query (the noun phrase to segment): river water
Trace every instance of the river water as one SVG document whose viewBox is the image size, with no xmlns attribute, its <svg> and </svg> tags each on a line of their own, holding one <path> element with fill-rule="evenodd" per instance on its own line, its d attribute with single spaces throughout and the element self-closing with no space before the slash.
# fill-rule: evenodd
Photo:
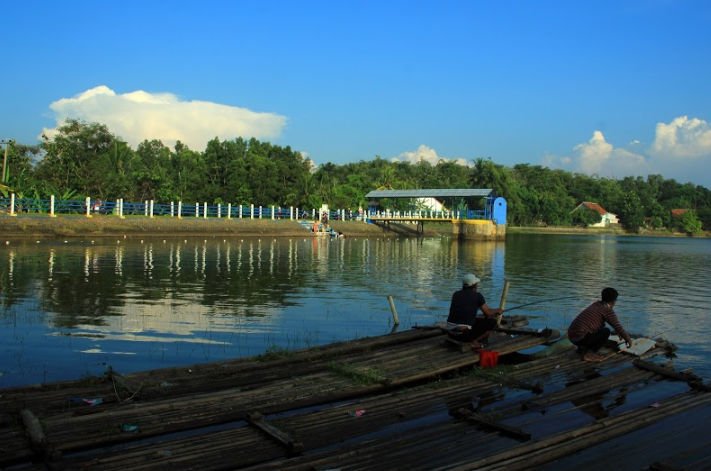
<svg viewBox="0 0 711 471">
<path fill-rule="evenodd" d="M 680 347 L 674 364 L 711 379 L 711 321 L 707 318 L 711 297 L 711 239 L 621 237 L 608 235 L 509 235 L 505 242 L 460 242 L 451 238 L 399 239 L 256 238 L 124 239 L 14 241 L 0 247 L 0 388 L 102 374 L 109 366 L 121 373 L 162 367 L 179 366 L 257 354 L 276 349 L 296 349 L 445 321 L 452 290 L 459 288 L 463 274 L 473 271 L 482 279 L 481 289 L 491 307 L 498 306 L 505 278 L 511 282 L 506 307 L 539 302 L 514 313 L 531 315 L 533 328 L 553 327 L 563 331 L 578 312 L 599 297 L 601 288 L 612 285 L 621 293 L 616 308 L 623 325 L 634 334 L 665 337 Z M 392 295 L 401 322 L 396 328 L 386 296 Z"/>
</svg>

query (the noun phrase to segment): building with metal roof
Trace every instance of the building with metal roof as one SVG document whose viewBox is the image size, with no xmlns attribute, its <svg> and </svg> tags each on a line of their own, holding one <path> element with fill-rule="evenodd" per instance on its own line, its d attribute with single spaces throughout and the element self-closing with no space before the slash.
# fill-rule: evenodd
<svg viewBox="0 0 711 471">
<path fill-rule="evenodd" d="M 490 196 L 493 191 L 492 189 L 414 189 L 410 190 L 373 190 L 364 196 L 369 199 L 394 198 L 449 198 L 486 197 Z"/>
<path fill-rule="evenodd" d="M 393 199 L 412 199 L 422 202 L 427 199 L 434 199 L 446 203 L 450 211 L 454 211 L 459 219 L 475 219 L 494 220 L 498 224 L 506 224 L 506 203 L 504 198 L 494 196 L 493 189 L 418 189 L 396 190 L 375 190 L 368 193 L 364 196 L 374 203 L 369 206 L 372 211 L 378 211 L 379 203 L 374 200 Z"/>
</svg>

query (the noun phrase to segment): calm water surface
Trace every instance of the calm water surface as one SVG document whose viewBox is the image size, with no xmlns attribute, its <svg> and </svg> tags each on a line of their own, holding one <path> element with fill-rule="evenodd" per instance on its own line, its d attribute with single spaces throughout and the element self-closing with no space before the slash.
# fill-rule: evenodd
<svg viewBox="0 0 711 471">
<path fill-rule="evenodd" d="M 13 241 L 0 247 L 0 387 L 76 378 L 91 374 L 101 374 L 110 366 L 121 373 L 161 367 L 178 366 L 262 353 L 273 348 L 298 348 L 390 332 L 394 327 L 386 296 L 393 295 L 403 329 L 445 320 L 452 291 L 458 288 L 463 274 L 474 271 L 483 281 L 481 289 L 491 306 L 498 306 L 505 277 L 511 282 L 507 307 L 539 300 L 539 304 L 516 312 L 535 316 L 531 326 L 565 329 L 575 315 L 598 297 L 602 286 L 615 286 L 621 294 L 616 310 L 630 332 L 649 336 L 662 335 L 680 346 L 675 364 L 711 379 L 711 323 L 707 317 L 711 294 L 711 240 L 604 236 L 510 235 L 505 242 L 460 242 L 447 238 L 414 239 L 308 238 L 217 239 L 213 238 L 130 240 Z"/>
</svg>

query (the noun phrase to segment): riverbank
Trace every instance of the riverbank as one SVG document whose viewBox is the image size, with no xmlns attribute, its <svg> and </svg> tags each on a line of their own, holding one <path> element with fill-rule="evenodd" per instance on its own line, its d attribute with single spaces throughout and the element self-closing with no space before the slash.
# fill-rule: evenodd
<svg viewBox="0 0 711 471">
<path fill-rule="evenodd" d="M 678 232 L 674 232 L 667 230 L 655 230 L 641 229 L 639 233 L 631 233 L 624 231 L 621 227 L 601 228 L 588 228 L 569 226 L 507 226 L 507 234 L 547 234 L 570 235 L 605 235 L 628 236 L 663 237 L 704 238 L 711 237 L 711 232 L 705 232 L 691 236 L 687 234 Z"/>
<path fill-rule="evenodd" d="M 176 236 L 180 237 L 199 236 L 232 236 L 255 237 L 263 236 L 282 237 L 299 237 L 308 236 L 312 233 L 297 221 L 288 220 L 230 219 L 222 218 L 218 219 L 155 217 L 132 216 L 121 219 L 115 216 L 96 215 L 90 218 L 81 215 L 50 218 L 46 216 L 0 216 L 0 237 L 5 239 L 20 238 L 33 238 L 112 237 L 135 236 L 147 237 L 156 236 Z M 397 236 L 398 234 L 387 232 L 378 226 L 355 221 L 334 221 L 330 226 L 336 231 L 342 232 L 346 236 L 374 237 L 379 236 Z"/>
<path fill-rule="evenodd" d="M 47 216 L 0 216 L 0 238 L 24 238 L 119 237 L 137 235 L 143 237 L 188 236 L 231 236 L 254 237 L 266 236 L 277 237 L 300 237 L 310 235 L 310 231 L 297 221 L 264 219 L 188 218 L 130 216 L 123 219 L 110 215 L 95 215 L 90 218 L 82 215 L 64 215 L 54 218 Z M 424 234 L 418 234 L 416 226 L 411 224 L 391 224 L 387 230 L 380 226 L 359 221 L 332 221 L 330 225 L 335 231 L 343 233 L 347 237 L 415 237 L 421 235 L 428 237 L 452 236 L 452 224 L 448 222 L 424 224 Z M 620 228 L 540 227 L 507 226 L 507 234 L 514 234 L 638 235 L 656 237 L 690 237 L 685 234 L 666 231 L 642 231 L 638 234 L 630 234 Z M 707 232 L 693 237 L 710 237 Z"/>
</svg>

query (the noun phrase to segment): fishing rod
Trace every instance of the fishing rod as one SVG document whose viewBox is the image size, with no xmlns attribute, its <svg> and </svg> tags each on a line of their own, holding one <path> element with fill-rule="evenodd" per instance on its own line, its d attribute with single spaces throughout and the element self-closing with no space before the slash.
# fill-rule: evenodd
<svg viewBox="0 0 711 471">
<path fill-rule="evenodd" d="M 529 306 L 536 304 L 544 303 L 561 300 L 577 298 L 579 296 L 565 296 L 561 297 L 543 300 L 535 301 L 527 303 L 504 309 L 504 312 L 508 312 L 514 310 Z"/>
</svg>

